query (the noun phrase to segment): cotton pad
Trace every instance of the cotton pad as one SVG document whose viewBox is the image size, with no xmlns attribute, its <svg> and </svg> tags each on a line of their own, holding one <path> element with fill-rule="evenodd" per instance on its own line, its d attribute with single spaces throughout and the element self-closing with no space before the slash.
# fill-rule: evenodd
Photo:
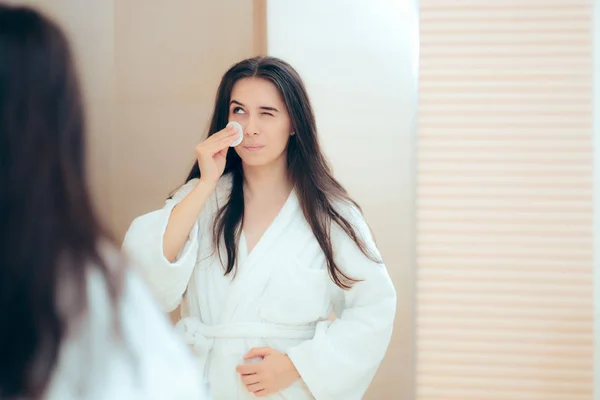
<svg viewBox="0 0 600 400">
<path fill-rule="evenodd" d="M 235 126 L 234 127 L 238 133 L 238 138 L 229 146 L 231 147 L 235 147 L 239 145 L 243 140 L 243 129 L 241 125 L 237 122 L 236 121 L 232 121 L 227 124 L 227 127 L 231 126 Z"/>
</svg>

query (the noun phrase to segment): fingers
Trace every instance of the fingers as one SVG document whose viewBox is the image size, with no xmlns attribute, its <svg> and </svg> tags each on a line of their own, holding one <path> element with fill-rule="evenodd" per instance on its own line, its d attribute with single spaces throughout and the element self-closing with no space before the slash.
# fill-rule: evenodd
<svg viewBox="0 0 600 400">
<path fill-rule="evenodd" d="M 227 144 L 229 145 L 235 141 L 239 138 L 240 132 L 234 127 L 236 126 L 230 126 L 212 135 L 207 139 L 216 141 L 225 140 L 227 141 L 232 140 Z M 243 136 L 243 132 L 241 132 L 242 134 Z"/>
<path fill-rule="evenodd" d="M 207 146 L 212 145 L 221 146 L 225 143 L 228 147 L 232 143 L 238 138 L 238 134 L 233 127 L 229 127 L 224 130 L 217 133 L 207 138 L 204 142 Z"/>
<path fill-rule="evenodd" d="M 236 367 L 236 371 L 242 375 L 248 375 L 257 374 L 260 370 L 261 366 L 258 364 L 241 364 Z"/>
<path fill-rule="evenodd" d="M 244 384 L 249 392 L 257 394 L 258 393 L 264 392 L 265 388 L 264 384 L 262 383 L 258 374 L 253 374 L 249 375 L 242 375 L 242 380 Z"/>
<path fill-rule="evenodd" d="M 196 149 L 199 154 L 203 154 L 207 155 L 212 156 L 218 152 L 228 150 L 228 147 L 234 142 L 238 135 L 235 132 L 231 135 L 226 136 L 219 139 L 215 139 L 211 136 L 206 140 L 197 145 Z"/>
<path fill-rule="evenodd" d="M 262 369 L 261 362 L 256 364 L 243 364 L 237 366 L 236 371 L 241 374 L 241 378 L 248 391 L 252 393 L 257 397 L 264 397 L 269 395 L 273 392 L 272 388 L 267 389 L 268 383 L 267 385 L 268 380 L 261 374 Z M 264 353 L 264 349 L 262 349 Z"/>
<path fill-rule="evenodd" d="M 258 398 L 265 397 L 272 394 L 273 392 L 273 391 L 265 389 L 264 389 L 256 392 L 254 392 L 255 397 L 260 397 Z"/>
<path fill-rule="evenodd" d="M 252 348 L 244 357 L 244 359 L 248 359 L 260 357 L 263 358 L 268 355 L 272 353 L 272 349 L 271 349 L 267 347 L 263 347 L 259 348 Z"/>
<path fill-rule="evenodd" d="M 257 383 L 258 384 L 254 384 L 248 385 L 246 386 L 249 392 L 254 393 L 258 393 L 265 390 L 265 389 L 261 384 Z"/>
<path fill-rule="evenodd" d="M 258 384 L 260 381 L 260 379 L 258 375 L 257 374 L 254 374 L 250 375 L 242 375 L 242 380 L 243 382 L 246 386 Z"/>
<path fill-rule="evenodd" d="M 210 136 L 207 140 L 211 139 L 218 140 L 226 137 L 231 136 L 237 133 L 235 128 L 234 126 L 230 126 L 221 130 Z"/>
<path fill-rule="evenodd" d="M 213 142 L 206 143 L 207 148 L 214 154 L 220 151 L 226 150 L 233 143 L 237 137 L 237 133 L 232 136 L 228 136 Z"/>
</svg>

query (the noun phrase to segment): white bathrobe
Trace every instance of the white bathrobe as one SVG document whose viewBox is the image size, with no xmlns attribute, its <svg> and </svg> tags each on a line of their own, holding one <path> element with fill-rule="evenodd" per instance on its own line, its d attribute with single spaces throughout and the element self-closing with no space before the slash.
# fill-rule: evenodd
<svg viewBox="0 0 600 400">
<path fill-rule="evenodd" d="M 138 217 L 132 224 L 125 238 L 124 249 L 143 269 L 148 282 L 166 311 L 172 311 L 182 304 L 182 319 L 177 325 L 198 357 L 208 392 L 213 400 L 254 399 L 254 395 L 247 391 L 235 369 L 237 365 L 243 363 L 243 357 L 252 347 L 269 347 L 288 354 L 302 378 L 280 392 L 268 397 L 274 399 L 301 400 L 315 398 L 319 400 L 349 400 L 362 398 L 384 356 L 391 336 L 396 304 L 396 293 L 384 265 L 369 260 L 349 237 L 335 223 L 330 229 L 336 263 L 350 277 L 364 279 L 349 290 L 343 290 L 336 286 L 328 275 L 325 257 L 303 214 L 296 193 L 292 193 L 277 216 L 249 255 L 243 233 L 240 238 L 238 273 L 225 276 L 223 267 L 213 248 L 212 229 L 215 214 L 226 201 L 231 191 L 231 177 L 224 176 L 204 208 L 175 262 L 169 263 L 163 255 L 162 240 L 172 209 L 196 186 L 197 180 L 188 181 L 166 204 L 163 209 Z M 363 217 L 353 206 L 345 205 L 341 210 L 375 253 L 379 255 Z M 332 321 L 328 318 L 333 310 L 337 318 Z"/>
<path fill-rule="evenodd" d="M 61 347 L 57 364 L 43 400 L 162 400 L 169 399 L 192 400 L 206 400 L 194 357 L 173 328 L 148 289 L 136 273 L 126 270 L 122 294 L 115 308 L 111 303 L 103 275 L 96 269 L 90 269 L 87 285 L 88 304 L 86 315 L 72 328 Z M 110 268 L 117 268 L 117 253 L 113 249 L 102 253 Z M 60 302 L 69 302 L 69 287 L 67 283 L 60 290 Z M 115 327 L 115 315 L 120 326 Z M 115 336 L 116 330 L 120 336 Z"/>
</svg>

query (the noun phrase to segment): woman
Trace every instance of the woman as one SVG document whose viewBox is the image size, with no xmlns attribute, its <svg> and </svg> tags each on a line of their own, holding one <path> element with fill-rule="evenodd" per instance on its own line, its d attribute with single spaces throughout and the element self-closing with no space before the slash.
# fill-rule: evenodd
<svg viewBox="0 0 600 400">
<path fill-rule="evenodd" d="M 304 85 L 292 67 L 277 58 L 263 57 L 243 61 L 232 67 L 224 76 L 219 87 L 208 138 L 196 147 L 197 160 L 184 186 L 168 199 L 164 208 L 137 218 L 132 224 L 125 238 L 124 247 L 138 262 L 166 311 L 172 311 L 182 303 L 182 319 L 178 324 L 204 366 L 204 378 L 213 399 L 249 399 L 255 396 L 279 399 L 358 399 L 362 397 L 385 353 L 391 336 L 396 304 L 396 293 L 359 209 L 332 175 L 318 144 L 315 120 Z M 237 121 L 245 129 L 241 146 L 229 148 L 238 136 L 234 128 L 225 128 L 229 121 Z M 336 319 L 328 318 L 333 310 Z"/>
<path fill-rule="evenodd" d="M 2 255 L 0 272 L 0 399 L 47 399 L 58 400 L 81 399 L 201 399 L 201 386 L 197 378 L 193 359 L 138 278 L 121 267 L 122 259 L 94 214 L 85 182 L 84 118 L 77 80 L 67 41 L 56 25 L 32 9 L 0 5 L 0 251 Z"/>
</svg>

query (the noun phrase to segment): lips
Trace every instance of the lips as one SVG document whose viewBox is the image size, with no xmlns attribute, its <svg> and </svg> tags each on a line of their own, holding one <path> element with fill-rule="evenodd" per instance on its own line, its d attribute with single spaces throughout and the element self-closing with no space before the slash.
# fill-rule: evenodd
<svg viewBox="0 0 600 400">
<path fill-rule="evenodd" d="M 244 146 L 243 145 L 244 149 L 251 151 L 256 151 L 261 149 L 265 146 L 255 145 L 246 145 L 248 146 Z"/>
</svg>

